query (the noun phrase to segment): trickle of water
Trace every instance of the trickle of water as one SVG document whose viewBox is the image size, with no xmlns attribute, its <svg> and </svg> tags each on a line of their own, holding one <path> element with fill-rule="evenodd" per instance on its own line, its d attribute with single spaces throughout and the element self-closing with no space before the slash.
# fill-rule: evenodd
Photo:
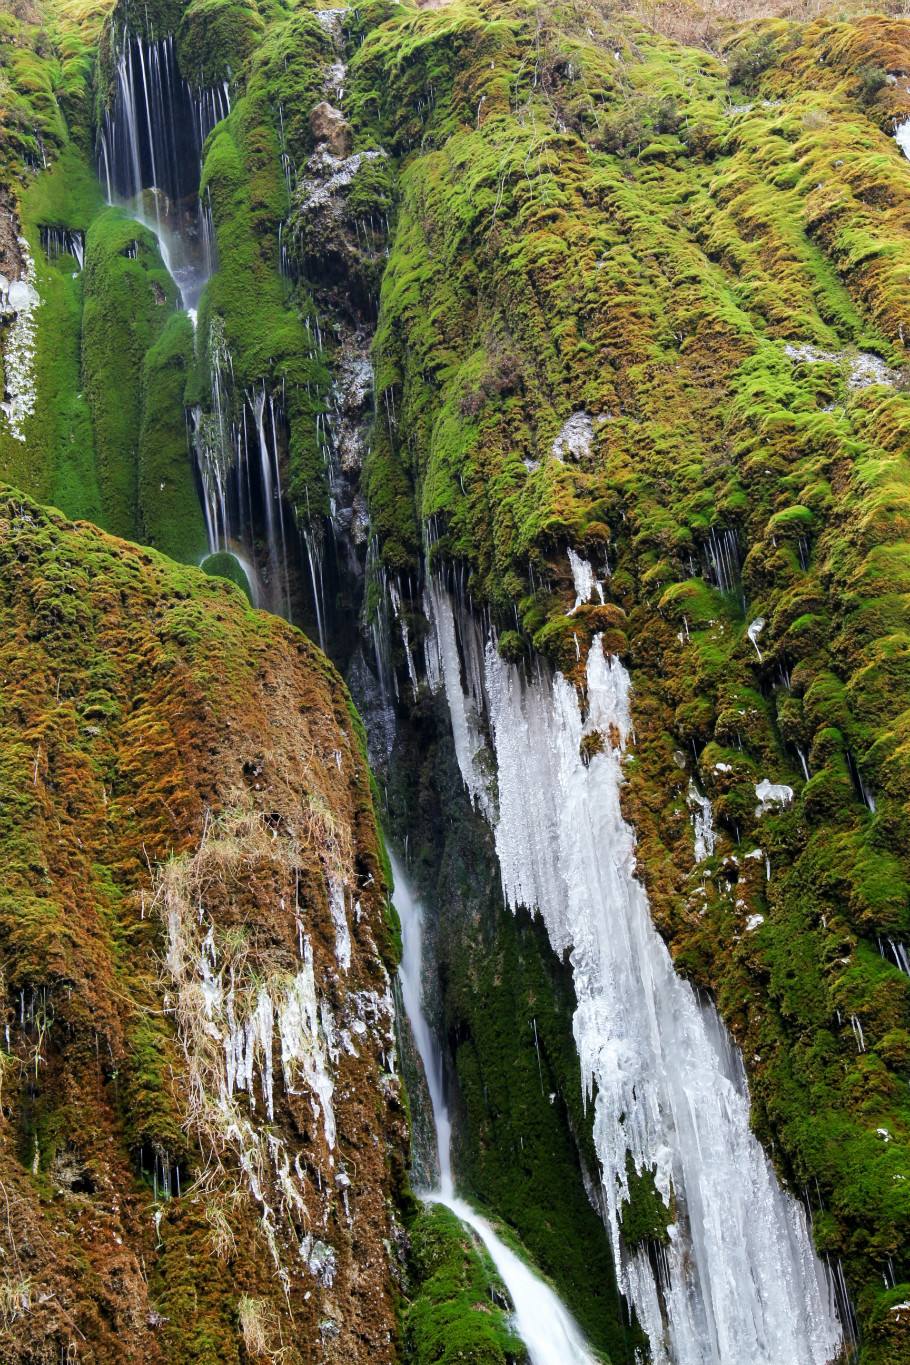
<svg viewBox="0 0 910 1365">
<path fill-rule="evenodd" d="M 198 197 L 203 145 L 208 134 L 231 110 L 227 83 L 195 91 L 178 71 L 173 35 L 154 41 L 124 32 L 117 57 L 114 98 L 103 119 L 97 142 L 97 169 L 109 203 L 119 203 L 156 235 L 165 265 L 179 288 L 183 308 L 194 314 L 215 260 L 210 206 Z"/>
<path fill-rule="evenodd" d="M 526 1346 L 532 1365 L 595 1365 L 595 1361 L 575 1323 L 553 1290 L 501 1241 L 488 1222 L 456 1194 L 451 1163 L 451 1122 L 445 1098 L 441 1056 L 423 1010 L 422 981 L 423 908 L 415 897 L 399 860 L 390 854 L 395 886 L 394 901 L 401 920 L 403 952 L 399 972 L 402 999 L 424 1069 L 432 1106 L 439 1161 L 439 1185 L 434 1189 L 423 1192 L 423 1199 L 446 1206 L 481 1238 L 509 1294 L 515 1310 L 514 1327 Z"/>
</svg>

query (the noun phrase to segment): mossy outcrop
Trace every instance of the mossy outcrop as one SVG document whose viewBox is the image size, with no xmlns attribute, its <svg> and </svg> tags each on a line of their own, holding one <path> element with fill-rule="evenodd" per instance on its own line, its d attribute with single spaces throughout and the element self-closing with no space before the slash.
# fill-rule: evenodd
<svg viewBox="0 0 910 1365">
<path fill-rule="evenodd" d="M 207 544 L 194 487 L 183 405 L 194 353 L 188 318 L 173 322 L 178 294 L 150 230 L 105 204 L 93 167 L 95 131 L 92 116 L 93 55 L 110 4 L 83 5 L 75 14 L 52 5 L 19 8 L 0 35 L 4 67 L 17 98 L 0 132 L 5 184 L 18 195 L 10 207 L 12 232 L 0 258 L 0 271 L 13 280 L 30 278 L 36 296 L 23 337 L 13 337 L 7 355 L 22 414 L 18 422 L 0 418 L 0 477 L 45 502 L 185 561 L 197 561 Z M 13 332 L 23 316 L 13 315 Z"/>
<path fill-rule="evenodd" d="M 12 421 L 0 419 L 0 476 L 38 499 L 189 560 L 205 548 L 185 436 L 185 405 L 211 406 L 213 377 L 239 426 L 254 394 L 271 403 L 282 493 L 318 549 L 331 505 L 331 366 L 344 323 L 375 328 L 376 414 L 364 478 L 375 562 L 366 605 L 376 609 L 382 568 L 399 591 L 398 620 L 420 641 L 422 571 L 455 566 L 473 602 L 489 612 L 510 661 L 545 656 L 579 683 L 594 633 L 633 671 L 636 741 L 623 792 L 655 918 L 683 972 L 715 997 L 744 1053 L 757 1131 L 786 1181 L 811 1205 L 818 1248 L 847 1273 L 869 1365 L 894 1365 L 907 1354 L 910 1221 L 910 978 L 899 968 L 910 937 L 908 713 L 908 163 L 892 134 L 910 115 L 908 21 L 888 15 L 730 20 L 692 5 L 621 8 L 462 0 L 438 7 L 368 0 L 342 17 L 280 0 L 89 0 L 72 6 L 18 4 L 0 17 L 0 182 L 17 230 L 0 234 L 0 274 L 33 281 L 40 301 L 22 326 L 5 314 L 4 381 L 28 379 Z M 130 1317 L 130 1340 L 169 1352 L 180 1326 L 188 1358 L 230 1358 L 236 1339 L 283 1346 L 282 1303 L 244 1242 L 236 1304 L 220 1271 L 203 1290 L 186 1282 L 187 1256 L 211 1233 L 191 1221 L 156 1248 L 135 1172 L 187 1171 L 195 1156 L 169 1076 L 184 1063 L 149 964 L 155 921 L 129 919 L 151 862 L 176 849 L 189 877 L 217 878 L 199 842 L 202 801 L 219 805 L 218 856 L 260 826 L 231 796 L 220 768 L 229 718 L 254 751 L 243 783 L 263 820 L 278 779 L 256 787 L 266 740 L 250 726 L 250 688 L 277 726 L 274 667 L 256 672 L 247 638 L 297 640 L 249 613 L 239 592 L 121 548 L 103 551 L 108 586 L 85 583 L 82 546 L 104 544 L 27 505 L 7 512 L 10 629 L 27 665 L 8 720 L 19 879 L 6 909 L 10 989 L 21 992 L 16 1076 L 17 1192 L 30 1228 L 49 1218 L 51 1165 L 64 1202 L 129 1188 L 114 1234 L 153 1261 L 171 1312 L 150 1301 L 155 1333 Z M 463 850 L 447 854 L 463 912 L 437 946 L 447 971 L 439 1002 L 466 1127 L 459 1164 L 473 1195 L 511 1221 L 596 1340 L 620 1358 L 630 1345 L 602 1303 L 580 1286 L 580 1248 L 611 1280 L 580 1173 L 590 1154 L 568 1046 L 566 981 L 529 921 L 511 921 Z M 124 32 L 173 41 L 179 67 L 196 92 L 227 81 L 233 106 L 203 148 L 200 186 L 212 219 L 218 264 L 200 303 L 196 345 L 149 233 L 103 204 L 91 168 L 94 125 L 111 100 L 113 64 Z M 78 1048 L 120 1165 L 59 1145 L 65 1127 L 85 1128 L 89 1099 L 68 1093 L 63 1047 Z M 79 1324 L 106 1266 L 68 1231 L 57 1299 Z M 642 1175 L 623 1219 L 630 1245 L 660 1244 L 668 1212 Z M 91 925 L 47 891 L 66 848 L 84 871 Z M 55 779 L 44 727 L 65 708 L 79 780 Z M 85 234 L 87 266 L 42 251 L 45 227 Z M 241 961 L 244 939 L 217 889 L 221 961 Z M 507 1156 L 522 1136 L 540 1200 L 520 1199 Z M 568 548 L 590 562 L 604 600 L 578 602 Z M 695 856 L 692 791 L 711 802 L 715 838 Z M 415 741 L 409 811 L 429 800 L 422 741 Z M 99 663 L 79 661 L 103 611 L 114 622 Z M 431 1359 L 440 1303 L 409 1324 Z M 249 846 L 257 871 L 277 890 L 284 864 Z M 421 840 L 428 861 L 459 843 L 436 827 Z M 440 1214 L 432 1230 L 457 1270 L 457 1237 Z M 318 700 L 351 743 L 328 676 Z M 560 1205 L 549 1186 L 544 1157 L 572 1186 Z M 59 1000 L 74 981 L 86 986 L 87 1013 Z M 54 819 L 89 832 L 53 848 Z M 511 1349 L 496 1318 L 490 1360 Z M 201 754 L 191 783 L 174 754 Z M 16 594 L 39 564 L 27 611 Z M 794 798 L 765 802 L 766 779 Z M 145 1305 L 133 1261 L 122 1272 Z M 144 1001 L 141 1026 L 122 1001 Z"/>
<path fill-rule="evenodd" d="M 0 796 L 3 849 L 0 939 L 7 1032 L 4 1046 L 0 1162 L 9 1218 L 4 1226 L 2 1356 L 23 1363 L 74 1350 L 101 1359 L 240 1361 L 280 1347 L 287 1359 L 309 1360 L 316 1341 L 327 1361 L 394 1359 L 394 1205 L 401 1198 L 407 1132 L 396 1079 L 388 1070 L 393 1028 L 388 971 L 394 967 L 368 773 L 342 684 L 321 655 L 295 629 L 251 609 L 236 587 L 43 511 L 17 494 L 0 500 L 0 594 L 5 682 L 0 715 Z M 303 1030 L 298 1073 L 280 1039 L 297 1026 Z M 233 1074 L 221 1040 L 239 1025 L 241 1048 Z M 254 1020 L 269 1024 L 257 1045 Z"/>
<path fill-rule="evenodd" d="M 685 973 L 714 993 L 745 1054 L 756 1126 L 784 1176 L 812 1205 L 819 1249 L 841 1260 L 857 1300 L 869 1360 L 901 1328 L 881 1284 L 906 1283 L 908 1114 L 899 1040 L 908 1024 L 910 983 L 885 945 L 909 937 L 902 736 L 908 695 L 903 672 L 906 442 L 910 413 L 904 376 L 907 162 L 890 133 L 908 115 L 906 23 L 888 19 L 762 23 L 714 32 L 710 48 L 678 41 L 683 21 L 657 9 L 648 24 L 624 14 L 456 3 L 438 11 L 363 6 L 350 101 L 353 124 L 399 156 L 399 197 L 375 346 L 379 412 L 366 481 L 388 571 L 413 576 L 428 540 L 430 564 L 457 563 L 471 597 L 494 611 L 510 658 L 538 650 L 579 680 L 588 640 L 598 632 L 632 667 L 637 745 L 627 764 L 625 799 L 655 917 Z M 712 802 L 718 837 L 709 859 L 696 865 L 687 790 L 693 775 Z M 590 560 L 606 605 L 577 605 L 567 548 Z M 764 805 L 755 791 L 765 778 L 793 788 L 792 805 Z"/>
<path fill-rule="evenodd" d="M 404 1357 L 415 1365 L 451 1365 L 468 1360 L 478 1365 L 522 1365 L 528 1358 L 520 1339 L 509 1326 L 508 1299 L 486 1254 L 452 1212 L 441 1205 L 429 1205 L 418 1214 L 410 1229 L 410 1253 L 413 1270 L 413 1300 L 406 1311 L 404 1321 Z"/>
</svg>

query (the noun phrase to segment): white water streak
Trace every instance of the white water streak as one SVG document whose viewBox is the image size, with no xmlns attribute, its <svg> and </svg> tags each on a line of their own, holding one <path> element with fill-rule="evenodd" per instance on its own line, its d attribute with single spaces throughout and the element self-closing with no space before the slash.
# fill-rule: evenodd
<svg viewBox="0 0 910 1365">
<path fill-rule="evenodd" d="M 455 1194 L 451 1162 L 451 1123 L 445 1099 L 440 1055 L 422 1008 L 422 950 L 423 912 L 397 859 L 391 855 L 395 889 L 395 904 L 401 919 L 403 952 L 399 972 L 402 998 L 424 1069 L 431 1100 L 439 1156 L 440 1180 L 438 1188 L 425 1194 L 427 1201 L 445 1205 L 482 1240 L 508 1292 L 515 1309 L 514 1326 L 526 1347 L 532 1365 L 594 1365 L 594 1361 L 576 1324 L 551 1288 L 533 1272 L 496 1234 L 490 1224 Z"/>
<path fill-rule="evenodd" d="M 484 661 L 486 693 L 498 774 L 499 809 L 495 837 L 507 903 L 538 908 L 557 954 L 570 950 L 577 1002 L 574 1029 L 586 1090 L 595 1097 L 594 1135 L 601 1166 L 607 1219 L 622 1289 L 630 1297 L 650 1341 L 653 1365 L 825 1365 L 837 1355 L 842 1335 L 802 1207 L 780 1188 L 769 1161 L 749 1128 L 749 1098 L 741 1063 L 714 1009 L 702 1007 L 690 985 L 676 974 L 667 948 L 652 924 L 646 895 L 635 875 L 634 835 L 619 807 L 624 751 L 630 737 L 629 676 L 619 660 L 605 658 L 599 639 L 591 647 L 587 671 L 587 716 L 583 718 L 576 690 L 560 675 L 530 683 L 487 642 Z M 658 1188 L 675 1210 L 660 1284 L 644 1251 L 627 1249 L 619 1236 L 620 1213 L 627 1190 L 626 1152 L 640 1171 L 655 1167 Z M 583 763 L 580 751 L 583 736 L 597 733 L 604 747 Z M 437 591 L 443 631 L 455 632 L 451 602 Z M 440 650 L 448 696 L 461 686 L 458 675 L 449 676 L 451 650 Z M 467 624 L 461 636 L 469 649 L 476 636 Z M 476 763 L 464 778 L 471 790 Z"/>
</svg>

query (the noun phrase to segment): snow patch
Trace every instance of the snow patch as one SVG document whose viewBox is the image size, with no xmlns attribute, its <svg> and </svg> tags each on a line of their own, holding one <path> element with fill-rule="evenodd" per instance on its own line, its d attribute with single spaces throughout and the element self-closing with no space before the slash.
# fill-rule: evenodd
<svg viewBox="0 0 910 1365">
<path fill-rule="evenodd" d="M 577 460 L 590 454 L 594 433 L 594 418 L 585 411 L 577 411 L 567 419 L 553 443 L 551 449 L 552 456 L 563 462 L 567 457 Z"/>
<path fill-rule="evenodd" d="M 307 166 L 310 176 L 302 180 L 295 194 L 295 201 L 302 212 L 311 212 L 329 205 L 338 191 L 350 185 L 361 165 L 368 161 L 384 159 L 386 154 L 380 150 L 371 150 L 357 153 L 344 159 L 335 156 L 322 146 L 309 159 Z"/>
<path fill-rule="evenodd" d="M 785 354 L 791 359 L 799 363 L 818 364 L 823 363 L 845 365 L 848 371 L 848 387 L 855 390 L 866 388 L 876 384 L 894 386 L 899 376 L 879 357 L 871 353 L 843 351 L 839 352 L 827 351 L 807 343 L 787 343 L 784 347 Z"/>
</svg>

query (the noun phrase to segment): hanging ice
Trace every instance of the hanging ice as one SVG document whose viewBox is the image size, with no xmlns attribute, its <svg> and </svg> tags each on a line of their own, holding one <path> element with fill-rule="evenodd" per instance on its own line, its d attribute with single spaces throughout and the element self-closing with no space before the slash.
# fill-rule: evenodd
<svg viewBox="0 0 910 1365">
<path fill-rule="evenodd" d="M 588 560 L 579 555 L 569 546 L 568 555 L 576 598 L 575 603 L 569 614 L 573 614 L 580 607 L 590 602 L 596 588 L 602 604 L 604 599 L 602 586 L 595 578 L 593 568 Z"/>
<path fill-rule="evenodd" d="M 328 888 L 330 909 L 335 935 L 335 948 L 336 958 L 343 971 L 347 972 L 350 967 L 352 946 L 346 911 L 344 883 L 337 875 L 331 875 Z"/>
<path fill-rule="evenodd" d="M 793 789 L 789 786 L 784 784 L 774 784 L 767 778 L 755 785 L 755 794 L 759 802 L 755 814 L 760 816 L 776 808 L 784 807 L 792 803 L 794 795 Z"/>
<path fill-rule="evenodd" d="M 712 808 L 709 798 L 700 791 L 693 780 L 690 780 L 687 795 L 688 804 L 692 812 L 694 831 L 694 856 L 697 864 L 714 855 L 715 837 Z"/>
<path fill-rule="evenodd" d="M 825 1365 L 836 1357 L 843 1336 L 801 1205 L 781 1190 L 769 1161 L 749 1128 L 749 1097 L 739 1058 L 714 1010 L 700 1004 L 689 984 L 677 975 L 666 946 L 651 922 L 646 894 L 635 876 L 634 835 L 620 808 L 623 750 L 630 734 L 629 677 L 620 662 L 605 658 L 599 639 L 592 645 L 587 666 L 587 713 L 584 720 L 576 691 L 561 675 L 529 682 L 487 644 L 484 682 L 498 775 L 499 812 L 494 835 L 508 905 L 538 908 L 556 953 L 570 951 L 577 1001 L 574 1029 L 585 1085 L 594 1100 L 594 1137 L 602 1169 L 605 1210 L 621 1284 L 648 1335 L 654 1365 Z M 657 1187 L 675 1214 L 660 1277 L 644 1249 L 628 1249 L 620 1239 L 620 1214 L 627 1187 L 627 1152 L 638 1170 L 655 1169 Z M 582 738 L 597 734 L 602 745 L 582 760 Z M 457 675 L 445 679 L 448 695 L 461 685 Z M 474 637 L 467 627 L 461 637 L 468 650 Z"/>
<path fill-rule="evenodd" d="M 35 314 L 41 302 L 36 286 L 36 272 L 28 244 L 22 236 L 18 241 L 25 269 L 23 278 L 7 285 L 0 307 L 0 317 L 7 313 L 14 313 L 14 320 L 9 330 L 3 351 L 4 381 L 8 400 L 0 403 L 0 409 L 6 418 L 10 432 L 17 441 L 24 442 L 26 438 L 24 423 L 34 412 L 36 400 L 34 368 L 36 344 L 36 325 Z"/>
</svg>

